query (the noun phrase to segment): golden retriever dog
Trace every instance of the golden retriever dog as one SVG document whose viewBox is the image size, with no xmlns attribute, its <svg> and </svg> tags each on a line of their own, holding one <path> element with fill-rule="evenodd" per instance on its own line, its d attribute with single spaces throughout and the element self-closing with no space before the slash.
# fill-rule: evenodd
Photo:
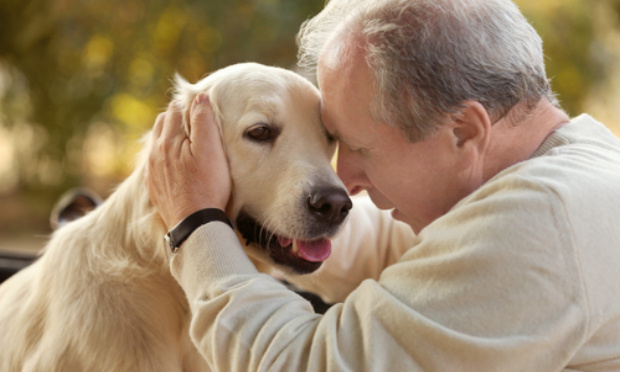
<svg viewBox="0 0 620 372">
<path fill-rule="evenodd" d="M 184 293 L 169 272 L 169 249 L 164 242 L 165 226 L 148 198 L 144 182 L 147 151 L 142 151 L 135 170 L 106 201 L 85 216 L 62 225 L 53 235 L 37 261 L 0 285 L 0 371 L 61 371 L 133 371 L 202 371 L 210 369 L 190 341 L 188 330 L 191 315 Z M 325 133 L 320 121 L 318 89 L 291 71 L 246 62 L 222 69 L 193 85 L 178 79 L 176 99 L 181 101 L 186 117 L 192 100 L 200 92 L 208 92 L 218 120 L 230 165 L 233 182 L 232 200 L 227 211 L 249 256 L 265 271 L 273 267 L 301 274 L 315 271 L 329 255 L 331 248 L 329 241 L 342 224 L 351 206 L 347 193 L 330 165 L 336 142 Z"/>
</svg>

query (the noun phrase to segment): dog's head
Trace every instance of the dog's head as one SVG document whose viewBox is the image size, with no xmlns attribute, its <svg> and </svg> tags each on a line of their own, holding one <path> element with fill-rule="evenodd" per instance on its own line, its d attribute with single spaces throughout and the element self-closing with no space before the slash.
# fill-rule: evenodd
<svg viewBox="0 0 620 372">
<path fill-rule="evenodd" d="M 195 84 L 189 84 L 177 78 L 177 97 L 189 107 L 194 97 L 201 92 L 208 93 L 221 128 L 222 136 L 229 162 L 233 184 L 233 194 L 227 213 L 235 225 L 250 257 L 263 263 L 274 264 L 300 274 L 314 272 L 331 253 L 330 238 L 338 231 L 352 205 L 345 189 L 329 163 L 337 145 L 324 129 L 320 121 L 319 92 L 311 83 L 291 71 L 252 63 L 242 63 L 222 69 Z"/>
</svg>

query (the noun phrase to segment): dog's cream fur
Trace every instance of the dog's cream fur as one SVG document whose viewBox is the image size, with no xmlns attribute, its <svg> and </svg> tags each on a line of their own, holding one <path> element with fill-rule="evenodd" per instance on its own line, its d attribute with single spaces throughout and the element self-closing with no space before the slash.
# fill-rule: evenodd
<svg viewBox="0 0 620 372">
<path fill-rule="evenodd" d="M 166 229 L 147 196 L 144 181 L 146 152 L 142 152 L 135 170 L 102 205 L 82 218 L 65 225 L 55 232 L 38 260 L 0 286 L 0 371 L 135 371 L 196 371 L 209 369 L 193 345 L 188 334 L 190 314 L 184 293 L 169 272 L 168 251 L 163 239 Z M 208 91 L 221 128 L 233 179 L 233 200 L 228 212 L 233 220 L 241 210 L 253 216 L 272 232 L 300 239 L 312 239 L 305 227 L 306 214 L 300 206 L 310 189 L 318 185 L 343 188 L 328 162 L 334 150 L 320 124 L 318 91 L 308 82 L 291 72 L 255 64 L 239 64 L 220 70 L 194 85 L 178 80 L 177 96 L 187 108 L 198 92 Z M 282 132 L 274 143 L 262 143 L 248 139 L 247 130 L 257 125 L 266 125 Z M 264 251 L 256 247 L 247 247 L 249 255 L 257 262 L 271 263 Z"/>
</svg>

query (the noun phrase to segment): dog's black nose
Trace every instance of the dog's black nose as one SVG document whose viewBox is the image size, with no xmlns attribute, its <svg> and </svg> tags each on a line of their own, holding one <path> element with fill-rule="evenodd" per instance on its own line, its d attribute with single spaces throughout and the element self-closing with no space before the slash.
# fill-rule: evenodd
<svg viewBox="0 0 620 372">
<path fill-rule="evenodd" d="M 352 206 L 352 202 L 346 192 L 346 191 L 340 188 L 332 187 L 323 187 L 315 189 L 308 199 L 308 207 L 311 213 L 316 217 L 319 222 L 331 225 L 335 225 L 343 222 Z"/>
</svg>

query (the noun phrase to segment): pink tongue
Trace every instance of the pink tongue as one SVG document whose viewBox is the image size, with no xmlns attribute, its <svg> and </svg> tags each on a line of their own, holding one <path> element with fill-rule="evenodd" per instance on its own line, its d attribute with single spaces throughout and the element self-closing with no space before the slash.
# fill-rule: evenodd
<svg viewBox="0 0 620 372">
<path fill-rule="evenodd" d="M 299 254 L 302 258 L 308 261 L 313 262 L 320 262 L 326 260 L 330 256 L 331 252 L 331 242 L 326 239 L 318 239 L 320 240 L 308 241 L 296 241 Z"/>
</svg>

